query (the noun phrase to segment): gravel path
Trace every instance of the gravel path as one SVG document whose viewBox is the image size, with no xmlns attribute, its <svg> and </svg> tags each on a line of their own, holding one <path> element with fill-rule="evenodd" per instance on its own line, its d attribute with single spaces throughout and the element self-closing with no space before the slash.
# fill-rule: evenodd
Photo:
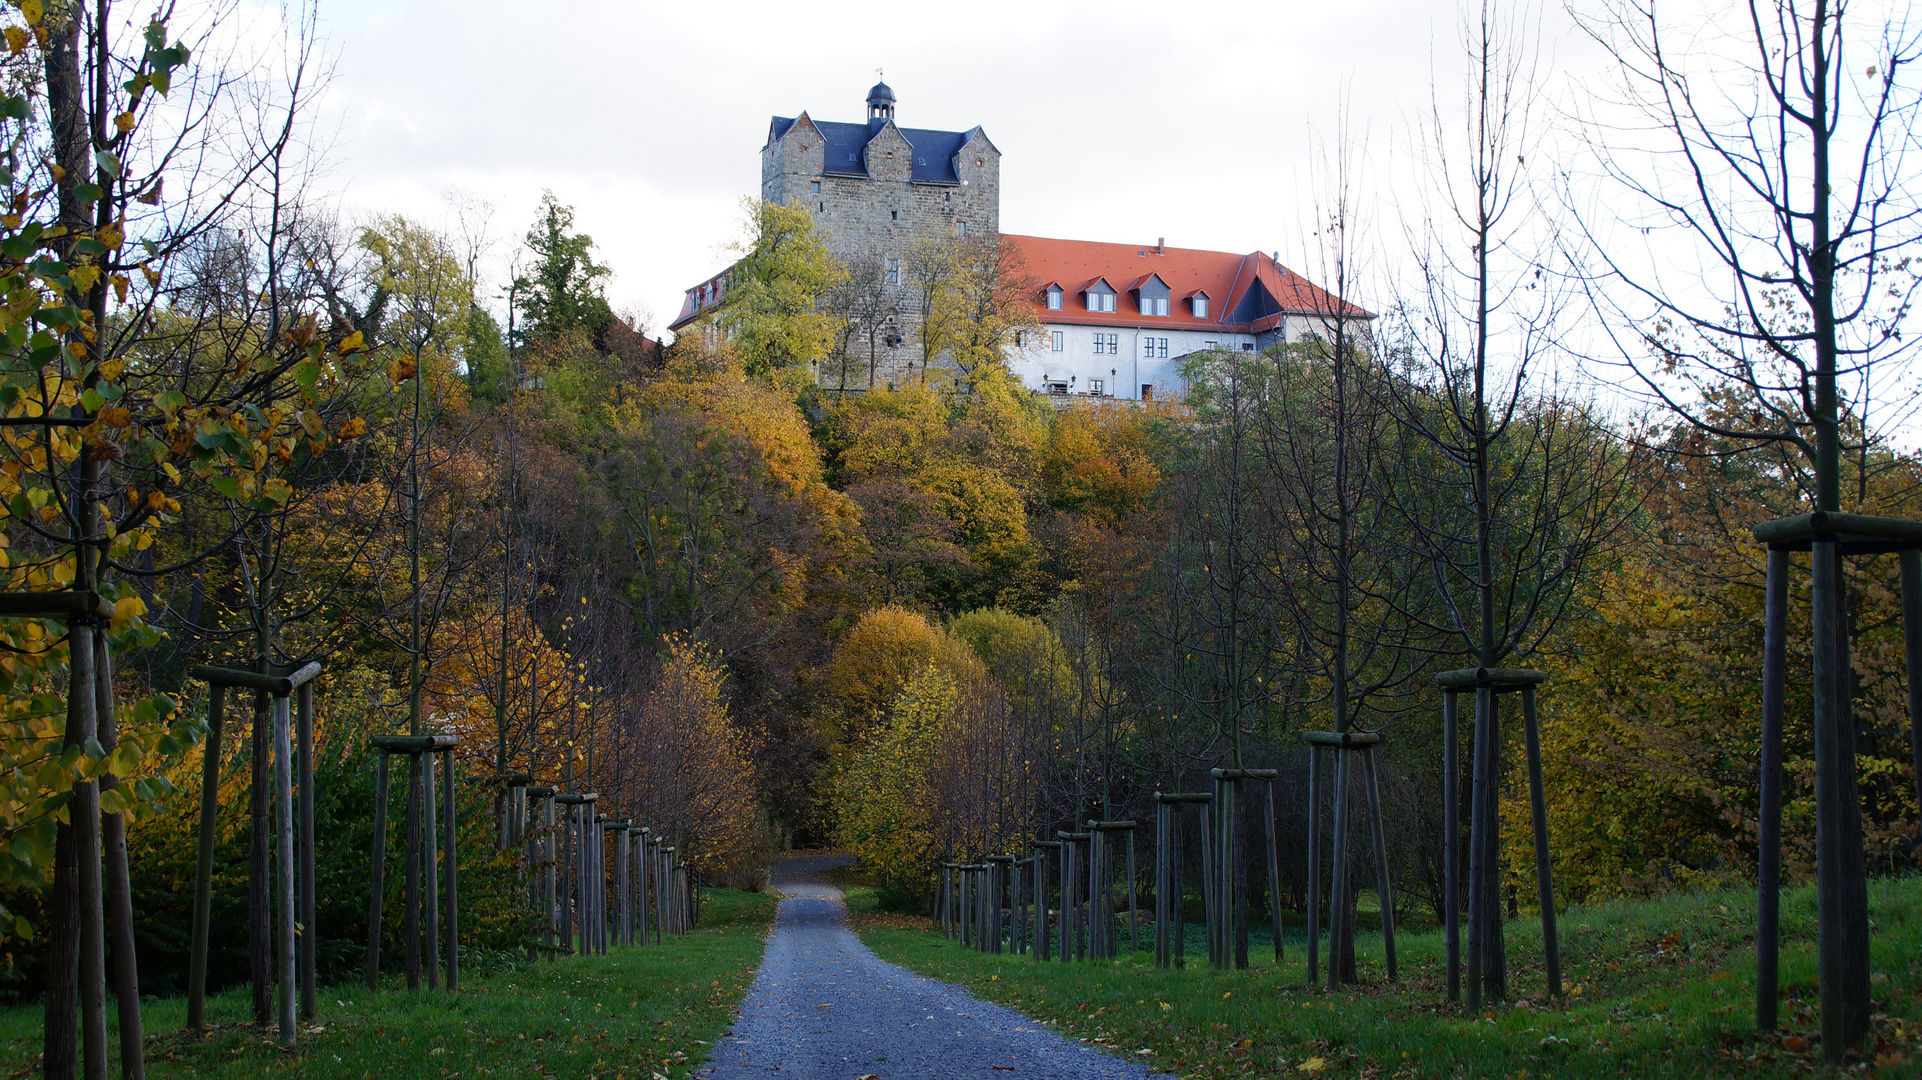
<svg viewBox="0 0 1922 1080">
<path fill-rule="evenodd" d="M 715 1080 L 775 1076 L 797 1080 L 934 1080 L 951 1077 L 1016 1077 L 1037 1080 L 1142 1080 L 1154 1074 L 1142 1065 L 1117 1059 L 1063 1037 L 1006 1007 L 978 1000 L 961 987 L 926 978 L 878 959 L 846 926 L 842 892 L 820 880 L 820 872 L 845 861 L 844 857 L 818 856 L 793 859 L 776 870 L 772 883 L 783 897 L 762 965 L 731 1032 L 715 1047 L 714 1060 L 699 1073 Z"/>
</svg>

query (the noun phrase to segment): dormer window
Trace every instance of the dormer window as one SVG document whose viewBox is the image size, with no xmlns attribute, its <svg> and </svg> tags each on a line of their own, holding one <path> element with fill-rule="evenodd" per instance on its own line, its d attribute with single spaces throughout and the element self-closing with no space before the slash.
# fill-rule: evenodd
<svg viewBox="0 0 1922 1080">
<path fill-rule="evenodd" d="M 1057 285 L 1049 285 L 1046 294 L 1046 308 L 1051 311 L 1060 311 L 1063 307 L 1063 290 Z"/>
<path fill-rule="evenodd" d="M 1151 273 L 1136 281 L 1129 289 L 1134 293 L 1138 310 L 1142 316 L 1167 316 L 1169 312 L 1170 289 L 1157 273 Z"/>
<path fill-rule="evenodd" d="M 1110 313 L 1116 312 L 1116 291 L 1104 279 L 1097 279 L 1084 290 L 1087 310 L 1091 312 Z"/>
<path fill-rule="evenodd" d="M 1190 306 L 1192 315 L 1197 318 L 1207 318 L 1209 311 L 1209 296 L 1205 291 L 1197 290 L 1189 294 L 1186 298 Z"/>
</svg>

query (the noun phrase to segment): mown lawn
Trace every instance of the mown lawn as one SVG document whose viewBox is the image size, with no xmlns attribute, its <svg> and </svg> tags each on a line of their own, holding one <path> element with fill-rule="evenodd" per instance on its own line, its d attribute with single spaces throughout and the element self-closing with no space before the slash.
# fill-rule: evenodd
<svg viewBox="0 0 1922 1080">
<path fill-rule="evenodd" d="M 1562 918 L 1565 999 L 1545 996 L 1538 925 L 1524 918 L 1508 926 L 1512 989 L 1521 999 L 1476 1013 L 1444 1005 L 1439 931 L 1400 936 L 1401 982 L 1384 982 L 1378 934 L 1358 941 L 1364 986 L 1333 993 L 1305 987 L 1305 954 L 1292 942 L 1280 968 L 1267 955 L 1245 972 L 1212 972 L 1191 949 L 1189 969 L 1157 972 L 1146 954 L 1107 963 L 1068 965 L 1013 956 L 988 957 L 952 944 L 925 919 L 878 913 L 870 891 L 853 882 L 849 903 L 862 938 L 885 959 L 968 988 L 1083 1039 L 1183 1076 L 1472 1077 L 1922 1076 L 1922 878 L 1873 881 L 1875 1029 L 1867 1051 L 1840 1071 L 1820 1067 L 1817 1043 L 1813 893 L 1803 888 L 1784 897 L 1783 1033 L 1761 1038 L 1753 1032 L 1753 894 L 1737 892 L 1697 894 L 1571 910 Z"/>
<path fill-rule="evenodd" d="M 288 1075 L 328 1080 L 443 1080 L 488 1076 L 650 1080 L 655 1074 L 680 1080 L 706 1059 L 710 1045 L 728 1025 L 759 963 L 776 900 L 766 895 L 710 891 L 701 927 L 662 946 L 612 950 L 610 956 L 574 958 L 463 977 L 462 993 L 410 993 L 401 985 L 370 994 L 362 984 L 323 988 L 317 1027 L 303 1031 L 300 1049 L 285 1053 L 245 1022 L 249 1000 L 244 986 L 210 999 L 207 1013 L 214 1030 L 204 1041 L 180 1033 L 186 1006 L 182 999 L 155 1000 L 142 1007 L 148 1042 L 148 1075 L 156 1080 Z M 37 1005 L 0 1011 L 0 1076 L 38 1075 L 42 1012 Z"/>
</svg>

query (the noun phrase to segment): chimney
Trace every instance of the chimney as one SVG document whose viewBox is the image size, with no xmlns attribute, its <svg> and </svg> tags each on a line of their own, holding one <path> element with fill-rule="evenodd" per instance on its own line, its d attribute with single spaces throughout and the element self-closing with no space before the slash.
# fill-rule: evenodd
<svg viewBox="0 0 1922 1080">
<path fill-rule="evenodd" d="M 1165 255 L 1165 237 L 1158 237 L 1156 251 L 1157 255 Z"/>
</svg>

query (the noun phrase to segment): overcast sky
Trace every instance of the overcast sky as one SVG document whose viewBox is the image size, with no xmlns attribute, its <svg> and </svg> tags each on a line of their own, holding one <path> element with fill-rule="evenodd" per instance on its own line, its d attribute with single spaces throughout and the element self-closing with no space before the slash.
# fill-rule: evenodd
<svg viewBox="0 0 1922 1080">
<path fill-rule="evenodd" d="M 726 265 L 722 246 L 738 232 L 741 197 L 759 192 L 759 155 L 770 117 L 807 111 L 820 120 L 859 121 L 878 67 L 897 93 L 902 125 L 961 130 L 979 124 L 1003 152 L 1002 225 L 1007 232 L 1227 250 L 1299 250 L 1310 135 L 1332 136 L 1337 103 L 1347 97 L 1353 128 L 1366 131 L 1374 158 L 1388 161 L 1396 129 L 1428 107 L 1431 64 L 1452 87 L 1460 64 L 1452 5 L 1401 0 L 1265 0 L 1186 7 L 1163 2 L 900 4 L 571 1 L 541 5 L 473 0 L 321 0 L 321 29 L 339 64 L 321 119 L 335 149 L 326 181 L 349 212 L 400 211 L 432 219 L 445 213 L 447 190 L 462 187 L 494 203 L 499 257 L 526 231 L 543 188 L 574 208 L 616 275 L 608 293 L 617 308 L 645 308 L 657 329 L 674 317 L 684 288 Z M 1560 64 L 1579 52 L 1558 23 L 1545 35 Z"/>
<path fill-rule="evenodd" d="M 859 122 L 878 68 L 895 91 L 902 125 L 959 130 L 980 125 L 1001 150 L 1003 231 L 1092 240 L 1280 254 L 1283 263 L 1321 280 L 1309 233 L 1317 143 L 1334 142 L 1343 128 L 1368 148 L 1358 181 L 1371 261 L 1349 298 L 1383 311 L 1409 220 L 1434 200 L 1434 179 L 1416 168 L 1407 137 L 1438 97 L 1445 116 L 1463 101 L 1465 63 L 1457 5 L 1449 0 L 1233 0 L 1197 6 L 1127 0 L 1073 3 L 983 0 L 962 4 L 659 2 L 647 0 L 318 0 L 319 33 L 334 76 L 312 117 L 324 167 L 319 183 L 351 220 L 392 211 L 448 227 L 450 193 L 460 189 L 493 205 L 490 284 L 498 288 L 545 189 L 570 206 L 614 273 L 608 299 L 658 332 L 678 311 L 684 289 L 725 267 L 746 197 L 758 194 L 760 153 L 772 115 Z M 1618 186 L 1584 185 L 1581 146 L 1571 139 L 1537 145 L 1530 173 L 1571 172 L 1582 225 L 1613 229 L 1609 253 L 1634 258 L 1663 289 L 1721 290 L 1727 271 L 1700 261 L 1702 250 L 1614 217 L 1637 211 Z M 1620 120 L 1589 94 L 1607 84 L 1608 59 L 1555 0 L 1541 4 L 1535 129 L 1548 133 L 1570 110 Z M 1694 71 L 1716 108 L 1750 105 L 1757 90 L 1743 70 L 1752 49 L 1727 0 L 1665 0 L 1659 10 L 1681 28 L 1666 44 L 1736 66 Z M 1634 384 L 1591 319 L 1565 362 L 1607 398 Z M 1907 11 L 1907 0 L 1856 0 L 1848 70 L 1877 59 L 1874 22 Z M 264 27 L 284 0 L 236 0 Z M 1599 13 L 1608 0 L 1575 0 L 1585 14 Z M 1917 442 L 1922 434 L 1912 415 L 1897 423 Z M 1610 144 L 1634 134 L 1612 126 Z"/>
</svg>

